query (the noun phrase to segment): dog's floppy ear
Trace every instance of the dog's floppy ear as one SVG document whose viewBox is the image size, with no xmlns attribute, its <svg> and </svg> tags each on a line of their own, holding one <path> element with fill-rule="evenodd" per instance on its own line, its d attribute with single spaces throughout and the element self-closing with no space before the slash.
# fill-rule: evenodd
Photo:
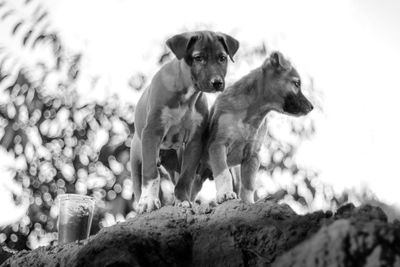
<svg viewBox="0 0 400 267">
<path fill-rule="evenodd" d="M 285 59 L 281 52 L 277 51 L 275 51 L 271 53 L 269 60 L 270 64 L 277 70 L 281 71 L 282 70 L 287 70 L 291 68 L 291 65 L 289 61 Z M 268 62 L 268 59 L 264 62 L 263 67 L 265 68 Z"/>
<path fill-rule="evenodd" d="M 187 51 L 190 47 L 196 40 L 198 36 L 194 33 L 190 32 L 186 32 L 186 33 L 179 34 L 174 36 L 170 38 L 166 41 L 166 44 L 171 50 L 179 60 L 185 57 Z"/>
<path fill-rule="evenodd" d="M 233 57 L 239 48 L 239 41 L 238 41 L 234 38 L 226 34 L 222 33 L 217 33 L 218 37 L 218 38 L 221 42 L 223 44 L 224 48 L 232 61 L 233 63 Z"/>
</svg>

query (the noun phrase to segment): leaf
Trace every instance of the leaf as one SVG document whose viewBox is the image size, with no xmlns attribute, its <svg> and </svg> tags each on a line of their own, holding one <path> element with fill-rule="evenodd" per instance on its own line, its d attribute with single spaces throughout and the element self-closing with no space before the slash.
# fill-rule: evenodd
<svg viewBox="0 0 400 267">
<path fill-rule="evenodd" d="M 56 63 L 56 69 L 59 70 L 61 69 L 61 67 L 63 60 L 61 56 L 57 56 Z"/>
<path fill-rule="evenodd" d="M 33 13 L 32 13 L 34 17 L 37 17 L 40 12 L 43 8 L 44 7 L 40 4 L 39 4 Z"/>
<path fill-rule="evenodd" d="M 32 44 L 32 48 L 36 48 L 34 47 L 41 41 L 45 39 L 46 39 L 47 36 L 45 34 L 41 34 L 37 37 L 36 37 Z"/>
<path fill-rule="evenodd" d="M 48 12 L 46 11 L 44 11 L 42 15 L 39 17 L 37 19 L 35 23 L 36 25 L 38 23 L 48 16 Z"/>
<path fill-rule="evenodd" d="M 142 90 L 146 83 L 147 82 L 146 77 L 144 74 L 140 73 L 131 77 L 128 82 L 129 87 L 130 87 L 135 90 L 138 91 Z"/>
<path fill-rule="evenodd" d="M 21 26 L 21 24 L 22 26 L 24 22 L 22 19 L 21 21 L 17 23 L 14 27 L 12 31 L 12 34 L 15 35 L 18 30 Z"/>
<path fill-rule="evenodd" d="M 5 64 L 5 63 L 10 57 L 11 56 L 7 54 L 5 57 L 3 57 L 2 61 L 0 63 L 0 69 L 2 69 L 4 64 Z"/>
<path fill-rule="evenodd" d="M 0 141 L 0 145 L 8 151 L 12 148 L 13 141 L 15 136 L 17 132 L 13 129 L 14 121 L 13 119 L 9 120 L 7 125 L 4 130 L 4 134 Z"/>
<path fill-rule="evenodd" d="M 1 70 L 0 72 L 0 83 L 5 79 L 10 76 L 9 74 L 5 74 L 1 73 Z"/>
<path fill-rule="evenodd" d="M 9 16 L 14 13 L 15 13 L 15 10 L 12 9 L 6 12 L 2 15 L 1 20 L 3 20 L 3 21 Z"/>
<path fill-rule="evenodd" d="M 305 178 L 304 181 L 306 185 L 306 186 L 309 190 L 311 193 L 313 197 L 314 200 L 316 193 L 316 188 L 312 185 L 310 180 L 307 178 Z"/>
<path fill-rule="evenodd" d="M 73 80 L 74 81 L 78 77 L 79 71 L 79 67 L 81 59 L 81 54 L 77 54 L 72 61 L 68 71 L 68 75 L 69 79 Z"/>
<path fill-rule="evenodd" d="M 170 60 L 171 58 L 171 53 L 168 51 L 164 51 L 164 52 L 160 57 L 158 63 L 160 65 L 164 64 L 165 62 Z"/>
<path fill-rule="evenodd" d="M 33 32 L 33 30 L 29 30 L 25 36 L 22 43 L 25 47 L 26 44 Z"/>
<path fill-rule="evenodd" d="M 7 113 L 7 106 L 5 105 L 0 105 L 0 117 L 4 119 L 7 119 L 8 118 Z"/>
<path fill-rule="evenodd" d="M 31 47 L 34 48 L 35 48 L 37 44 L 41 41 L 46 39 L 47 38 L 51 39 L 50 38 L 48 33 L 48 28 L 51 26 L 50 23 L 47 22 L 44 26 L 41 27 L 41 30 L 36 31 L 40 34 L 36 34 L 37 37 L 35 39 L 31 44 Z M 37 27 L 37 24 L 35 24 L 34 27 Z"/>
<path fill-rule="evenodd" d="M 0 64 L 0 83 L 6 78 L 10 76 L 8 73 L 4 73 L 3 70 L 3 65 L 5 61 L 5 57 L 2 62 Z"/>
</svg>

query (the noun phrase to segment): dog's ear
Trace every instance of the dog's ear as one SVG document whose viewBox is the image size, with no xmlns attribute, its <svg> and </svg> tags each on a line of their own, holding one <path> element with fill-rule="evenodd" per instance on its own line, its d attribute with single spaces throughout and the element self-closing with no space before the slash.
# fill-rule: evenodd
<svg viewBox="0 0 400 267">
<path fill-rule="evenodd" d="M 232 61 L 233 63 L 233 57 L 236 53 L 239 48 L 239 41 L 238 41 L 234 38 L 226 34 L 222 33 L 217 33 L 218 38 L 221 42 L 224 47 L 224 48 Z"/>
<path fill-rule="evenodd" d="M 188 33 L 184 33 L 176 35 L 170 38 L 166 41 L 166 44 L 171 50 L 179 60 L 185 57 L 186 54 L 191 45 L 193 45 L 196 40 L 197 40 L 197 36 L 195 33 L 187 32 Z"/>
<path fill-rule="evenodd" d="M 291 65 L 289 61 L 285 59 L 281 52 L 277 51 L 275 51 L 271 53 L 269 60 L 270 63 L 273 67 L 274 68 L 279 71 L 291 69 Z M 265 68 L 268 62 L 268 58 L 263 64 L 263 68 Z"/>
</svg>

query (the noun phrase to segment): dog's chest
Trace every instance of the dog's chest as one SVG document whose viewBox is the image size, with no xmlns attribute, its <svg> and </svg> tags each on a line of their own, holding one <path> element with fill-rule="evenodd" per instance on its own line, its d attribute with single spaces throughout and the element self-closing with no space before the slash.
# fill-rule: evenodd
<svg viewBox="0 0 400 267">
<path fill-rule="evenodd" d="M 162 149 L 177 149 L 183 145 L 181 144 L 188 142 L 192 137 L 197 128 L 201 124 L 203 120 L 203 116 L 194 109 L 186 105 L 181 105 L 176 108 L 164 107 L 161 114 L 161 121 L 164 127 L 164 134 L 161 146 Z"/>
<path fill-rule="evenodd" d="M 189 108 L 187 105 L 183 105 L 176 108 L 165 107 L 162 109 L 161 116 L 161 121 L 165 128 L 170 128 L 171 126 L 175 126 L 180 125 L 187 114 L 189 110 Z"/>
<path fill-rule="evenodd" d="M 250 124 L 245 122 L 242 118 L 236 118 L 236 121 L 230 120 L 225 117 L 227 129 L 227 154 L 228 165 L 233 166 L 241 163 L 245 159 L 259 152 L 265 134 L 266 126 L 263 122 L 260 127 L 256 127 Z"/>
</svg>

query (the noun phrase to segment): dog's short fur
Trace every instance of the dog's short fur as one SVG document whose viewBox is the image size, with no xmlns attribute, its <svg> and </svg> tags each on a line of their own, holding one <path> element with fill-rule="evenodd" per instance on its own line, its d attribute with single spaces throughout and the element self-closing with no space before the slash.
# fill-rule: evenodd
<svg viewBox="0 0 400 267">
<path fill-rule="evenodd" d="M 202 161 L 200 170 L 192 189 L 192 199 L 196 196 L 201 187 L 203 180 L 207 178 L 206 171 L 210 166 L 216 183 L 217 195 L 217 202 L 220 203 L 230 199 L 237 198 L 237 193 L 234 192 L 233 185 L 234 180 L 241 180 L 240 198 L 250 203 L 254 202 L 254 191 L 255 177 L 260 165 L 259 156 L 259 151 L 266 133 L 266 114 L 272 110 L 294 116 L 304 115 L 310 112 L 313 108 L 312 104 L 305 98 L 301 91 L 301 83 L 299 74 L 289 61 L 285 59 L 280 52 L 273 52 L 260 67 L 252 71 L 218 96 L 211 111 L 209 126 L 207 133 L 207 146 Z"/>
<path fill-rule="evenodd" d="M 223 91 L 225 85 L 224 80 L 227 70 L 227 57 L 232 58 L 238 49 L 239 45 L 238 41 L 228 35 L 209 31 L 192 32 L 176 35 L 169 39 L 166 44 L 170 48 L 177 58 L 166 64 L 156 73 L 149 86 L 143 93 L 137 104 L 135 115 L 135 131 L 131 147 L 131 162 L 135 204 L 138 212 L 151 211 L 161 206 L 159 197 L 160 185 L 160 170 L 157 166 L 160 162 L 166 162 L 168 171 L 180 171 L 180 176 L 175 189 L 175 196 L 178 203 L 190 200 L 190 186 L 201 156 L 203 147 L 202 138 L 208 116 L 208 108 L 205 96 L 202 92 L 210 92 Z M 176 150 L 171 153 L 167 151 L 167 156 L 175 155 L 177 150 L 183 154 L 170 159 L 159 159 L 160 149 L 169 150 Z M 182 162 L 173 162 L 182 157 Z M 162 171 L 162 176 L 167 176 L 166 172 Z M 170 170 L 172 165 L 177 170 Z"/>
</svg>

